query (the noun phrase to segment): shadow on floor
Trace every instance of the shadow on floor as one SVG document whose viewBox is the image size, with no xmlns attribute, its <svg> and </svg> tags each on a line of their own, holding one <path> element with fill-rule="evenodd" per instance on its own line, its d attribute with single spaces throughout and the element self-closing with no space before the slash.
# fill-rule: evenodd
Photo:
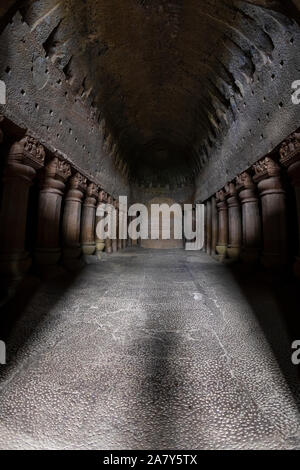
<svg viewBox="0 0 300 470">
<path fill-rule="evenodd" d="M 295 340 L 300 340 L 300 305 L 299 292 L 300 288 L 299 281 L 290 273 L 284 276 L 268 273 L 262 270 L 250 272 L 245 272 L 241 264 L 227 266 L 252 309 L 270 347 L 277 361 L 282 373 L 300 411 L 300 366 L 294 365 L 291 359 L 293 351 L 292 344 Z"/>
</svg>

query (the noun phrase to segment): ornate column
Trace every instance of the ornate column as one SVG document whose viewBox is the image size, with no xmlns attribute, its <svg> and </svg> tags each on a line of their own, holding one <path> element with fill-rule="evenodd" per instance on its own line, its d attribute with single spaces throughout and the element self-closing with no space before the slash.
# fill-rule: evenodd
<svg viewBox="0 0 300 470">
<path fill-rule="evenodd" d="M 101 259 L 105 246 L 105 239 L 101 238 L 98 237 L 97 225 L 101 223 L 105 217 L 106 211 L 106 203 L 107 195 L 104 191 L 100 191 L 98 198 L 97 212 L 96 215 L 96 252 L 98 259 Z"/>
<path fill-rule="evenodd" d="M 63 243 L 64 247 L 63 252 L 64 263 L 68 268 L 78 267 L 79 265 L 78 261 L 82 252 L 80 241 L 81 217 L 83 196 L 86 189 L 86 185 L 87 179 L 77 172 L 70 180 L 69 187 L 66 197 L 63 218 Z"/>
<path fill-rule="evenodd" d="M 113 202 L 113 200 L 112 196 L 108 196 L 106 209 L 107 211 L 107 216 L 110 218 L 112 218 Z M 105 249 L 106 253 L 112 253 L 112 241 L 108 236 L 105 241 Z"/>
<path fill-rule="evenodd" d="M 218 254 L 221 261 L 225 259 L 227 254 L 228 238 L 228 209 L 226 201 L 225 194 L 224 190 L 221 190 L 216 193 L 217 204 L 218 216 L 218 224 L 219 228 L 218 233 L 218 240 L 216 250 Z"/>
<path fill-rule="evenodd" d="M 47 165 L 43 176 L 41 180 L 41 188 L 39 198 L 38 231 L 37 236 L 37 250 L 35 256 L 36 261 L 39 266 L 52 266 L 57 264 L 61 256 L 61 250 L 59 237 L 60 235 L 60 226 L 62 199 L 65 188 L 66 181 L 71 175 L 71 168 L 69 164 L 54 157 Z"/>
<path fill-rule="evenodd" d="M 241 259 L 245 262 L 251 264 L 256 264 L 259 260 L 262 241 L 262 236 L 261 219 L 259 207 L 259 199 L 257 194 L 256 187 L 251 176 L 246 171 L 236 178 L 237 189 L 242 207 L 242 244 Z"/>
<path fill-rule="evenodd" d="M 113 205 L 115 209 L 116 213 L 116 238 L 112 239 L 112 250 L 114 253 L 121 249 L 120 245 L 119 234 L 119 205 L 117 201 L 118 200 L 114 200 Z"/>
<path fill-rule="evenodd" d="M 280 150 L 281 162 L 288 170 L 288 173 L 295 191 L 297 206 L 298 227 L 299 247 L 298 246 L 299 251 L 296 260 L 294 268 L 295 274 L 300 278 L 300 133 L 293 133 L 283 144 Z"/>
<path fill-rule="evenodd" d="M 98 186 L 93 183 L 90 183 L 87 188 L 86 197 L 84 201 L 82 215 L 81 238 L 82 251 L 84 255 L 89 256 L 94 255 L 96 250 L 95 230 L 96 214 L 96 205 L 98 197 L 99 190 Z"/>
<path fill-rule="evenodd" d="M 10 151 L 6 168 L 5 167 L 3 182 L 4 183 L 3 192 L 1 216 L 0 249 L 0 272 L 8 282 L 20 280 L 24 275 L 31 265 L 31 260 L 28 254 L 25 250 L 25 242 L 29 189 L 36 174 L 36 171 L 43 167 L 45 158 L 45 152 L 43 146 L 38 143 L 34 138 L 27 136 L 13 145 Z"/>
<path fill-rule="evenodd" d="M 211 246 L 212 238 L 212 211 L 211 200 L 207 200 L 206 205 L 206 251 L 210 256 L 212 252 L 212 244 Z"/>
<path fill-rule="evenodd" d="M 211 245 L 211 252 L 214 256 L 216 253 L 216 249 L 218 238 L 218 214 L 216 201 L 216 197 L 214 195 L 211 199 L 212 222 L 212 226 Z"/>
<path fill-rule="evenodd" d="M 227 201 L 228 211 L 228 238 L 227 255 L 230 259 L 237 260 L 240 256 L 242 241 L 242 229 L 241 210 L 237 192 L 235 185 L 231 182 L 225 186 L 225 196 Z"/>
<path fill-rule="evenodd" d="M 280 174 L 281 172 L 279 165 L 270 158 L 267 157 L 253 166 L 255 171 L 254 182 L 257 183 L 262 205 L 263 230 L 264 248 L 262 263 L 267 268 L 278 268 L 287 264 L 287 244 L 286 221 L 286 209 L 285 192 L 283 188 Z"/>
</svg>

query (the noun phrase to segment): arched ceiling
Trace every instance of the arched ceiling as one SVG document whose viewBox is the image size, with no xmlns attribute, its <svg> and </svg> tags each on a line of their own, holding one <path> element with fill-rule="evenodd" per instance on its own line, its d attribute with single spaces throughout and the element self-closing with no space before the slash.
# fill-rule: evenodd
<svg viewBox="0 0 300 470">
<path fill-rule="evenodd" d="M 127 162 L 133 179 L 146 180 L 192 178 L 200 171 L 216 142 L 220 142 L 230 126 L 237 118 L 237 109 L 243 100 L 244 90 L 253 83 L 253 78 L 272 58 L 274 47 L 271 31 L 265 19 L 261 21 L 261 12 L 267 11 L 276 18 L 277 12 L 289 16 L 298 14 L 293 1 L 261 0 L 241 1 L 225 0 L 28 0 L 19 2 L 7 2 L 6 8 L 2 7 L 2 14 L 12 12 L 14 8 L 20 9 L 24 19 L 37 34 L 51 60 L 64 72 L 75 93 L 89 102 L 99 113 L 99 122 L 118 155 Z"/>
</svg>

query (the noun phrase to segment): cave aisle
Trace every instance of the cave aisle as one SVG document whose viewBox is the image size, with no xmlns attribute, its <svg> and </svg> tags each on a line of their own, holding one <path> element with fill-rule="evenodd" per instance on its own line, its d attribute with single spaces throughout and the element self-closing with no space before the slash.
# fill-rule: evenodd
<svg viewBox="0 0 300 470">
<path fill-rule="evenodd" d="M 205 254 L 176 250 L 156 251 L 137 249 L 128 249 L 96 264 L 89 265 L 73 281 L 62 279 L 40 285 L 13 329 L 8 345 L 8 366 L 1 368 L 0 397 L 0 449 L 229 449 L 292 449 L 300 447 L 299 389 L 290 362 L 286 331 L 281 319 L 280 308 L 270 290 L 257 279 L 243 283 L 242 278 Z"/>
</svg>

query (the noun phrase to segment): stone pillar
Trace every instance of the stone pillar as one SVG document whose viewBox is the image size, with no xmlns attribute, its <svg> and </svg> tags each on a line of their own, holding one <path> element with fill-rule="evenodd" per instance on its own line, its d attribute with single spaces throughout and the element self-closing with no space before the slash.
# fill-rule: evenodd
<svg viewBox="0 0 300 470">
<path fill-rule="evenodd" d="M 96 217 L 96 205 L 98 197 L 99 189 L 94 183 L 90 183 L 87 188 L 86 197 L 84 201 L 82 215 L 81 238 L 82 251 L 84 255 L 89 256 L 94 255 L 96 251 L 95 227 Z"/>
<path fill-rule="evenodd" d="M 218 228 L 219 226 L 218 235 L 218 240 L 216 248 L 220 260 L 223 261 L 226 257 L 227 253 L 228 239 L 228 209 L 226 201 L 224 189 L 216 193 L 217 204 L 218 216 Z"/>
<path fill-rule="evenodd" d="M 296 258 L 294 269 L 296 275 L 300 278 L 300 133 L 294 133 L 284 142 L 280 150 L 281 162 L 288 170 L 288 173 L 295 191 L 297 206 L 298 228 L 299 245 L 298 250 L 298 255 Z"/>
<path fill-rule="evenodd" d="M 256 187 L 251 176 L 246 172 L 245 172 L 236 178 L 237 189 L 242 207 L 242 245 L 241 258 L 245 263 L 254 264 L 258 263 L 260 255 L 262 240 L 262 234 L 261 219 L 259 207 L 259 199 L 257 194 Z"/>
<path fill-rule="evenodd" d="M 241 250 L 242 240 L 242 230 L 241 209 L 237 191 L 235 185 L 231 182 L 225 186 L 225 196 L 227 201 L 228 211 L 228 238 L 227 255 L 229 259 L 236 260 L 239 258 Z"/>
<path fill-rule="evenodd" d="M 216 253 L 216 248 L 218 240 L 218 214 L 216 201 L 216 197 L 214 195 L 211 199 L 211 203 L 212 221 L 212 226 L 211 245 L 211 252 L 214 256 Z"/>
<path fill-rule="evenodd" d="M 0 272 L 9 285 L 12 281 L 16 281 L 20 280 L 31 266 L 31 260 L 25 249 L 26 228 L 29 190 L 37 171 L 43 167 L 45 158 L 45 152 L 43 146 L 38 143 L 34 138 L 27 136 L 13 145 L 10 151 L 7 164 L 4 173 L 3 182 L 4 184 L 3 191 L 1 217 L 0 248 Z"/>
<path fill-rule="evenodd" d="M 281 172 L 279 165 L 270 158 L 267 157 L 253 166 L 255 171 L 254 182 L 257 183 L 262 205 L 263 230 L 264 248 L 262 262 L 266 268 L 279 268 L 287 264 L 287 259 L 286 207 L 285 192 L 283 188 L 280 174 Z"/>
<path fill-rule="evenodd" d="M 125 229 L 127 218 L 127 214 L 126 209 L 123 205 L 122 207 L 122 225 L 124 228 L 124 232 L 125 230 Z M 122 244 L 122 249 L 123 249 L 127 248 L 128 244 L 128 237 L 127 239 L 123 239 L 121 240 Z"/>
<path fill-rule="evenodd" d="M 212 252 L 212 243 L 211 245 L 212 239 L 212 209 L 211 200 L 208 200 L 206 203 L 206 251 L 210 256 Z"/>
<path fill-rule="evenodd" d="M 113 253 L 114 253 L 121 249 L 120 245 L 119 234 L 119 205 L 117 201 L 118 200 L 114 200 L 113 205 L 115 209 L 116 213 L 116 239 L 115 237 L 112 241 L 112 249 Z"/>
<path fill-rule="evenodd" d="M 106 203 L 107 195 L 104 191 L 100 191 L 98 198 L 97 212 L 96 217 L 96 252 L 98 259 L 101 259 L 105 246 L 105 239 L 103 238 L 99 238 L 98 236 L 99 234 L 97 230 L 97 225 L 101 223 L 105 217 L 106 213 Z"/>
<path fill-rule="evenodd" d="M 82 206 L 82 201 L 86 187 L 87 179 L 77 172 L 70 180 L 69 187 L 66 197 L 63 218 L 63 246 L 64 244 L 63 253 L 64 263 L 67 268 L 75 268 L 80 267 L 79 259 L 82 252 L 80 241 L 81 218 Z"/>
<path fill-rule="evenodd" d="M 110 196 L 108 196 L 106 210 L 107 208 L 107 216 L 111 218 L 112 218 L 113 200 L 114 199 Z M 112 241 L 108 236 L 105 241 L 105 250 L 108 254 L 112 253 Z"/>
<path fill-rule="evenodd" d="M 71 175 L 71 168 L 69 164 L 54 157 L 47 165 L 41 181 L 41 187 L 39 199 L 38 229 L 37 238 L 37 248 L 35 258 L 38 265 L 42 268 L 56 265 L 61 257 L 60 236 L 60 226 L 62 199 L 65 188 L 65 182 Z"/>
<path fill-rule="evenodd" d="M 120 236 L 122 231 L 126 234 L 126 226 L 127 216 L 126 205 L 121 204 L 120 206 L 119 204 L 119 236 Z M 128 243 L 128 239 L 119 239 L 119 244 L 120 248 L 118 249 L 124 249 L 126 248 Z"/>
</svg>

